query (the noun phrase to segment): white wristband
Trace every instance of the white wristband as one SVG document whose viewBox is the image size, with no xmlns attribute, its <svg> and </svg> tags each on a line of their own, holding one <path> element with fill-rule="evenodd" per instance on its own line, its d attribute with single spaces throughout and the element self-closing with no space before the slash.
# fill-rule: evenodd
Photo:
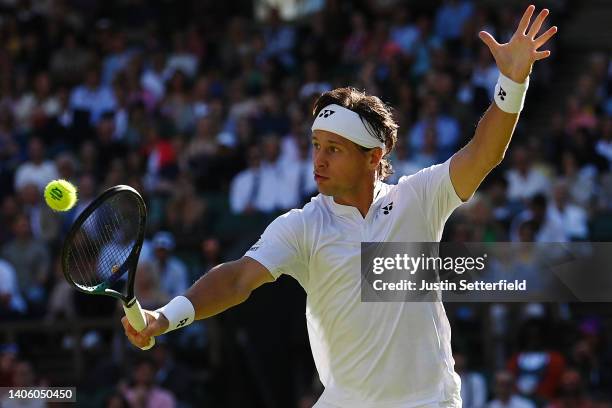
<svg viewBox="0 0 612 408">
<path fill-rule="evenodd" d="M 512 80 L 501 73 L 500 74 L 495 89 L 494 99 L 497 106 L 502 110 L 508 113 L 519 113 L 523 108 L 526 94 L 529 84 L 529 77 L 527 77 L 526 81 L 522 83 L 518 83 Z"/>
<path fill-rule="evenodd" d="M 193 304 L 184 296 L 178 296 L 174 298 L 167 304 L 161 308 L 160 308 L 155 311 L 161 313 L 166 317 L 169 322 L 168 328 L 164 333 L 180 328 L 184 327 L 192 323 L 195 319 L 195 310 Z"/>
</svg>

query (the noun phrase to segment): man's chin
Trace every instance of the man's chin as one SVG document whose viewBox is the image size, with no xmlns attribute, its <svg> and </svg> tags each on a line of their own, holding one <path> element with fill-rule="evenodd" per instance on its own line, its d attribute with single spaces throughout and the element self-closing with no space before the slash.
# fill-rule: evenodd
<svg viewBox="0 0 612 408">
<path fill-rule="evenodd" d="M 326 188 L 319 186 L 318 188 L 318 192 L 324 195 L 329 196 L 333 196 L 333 192 L 328 188 Z"/>
</svg>

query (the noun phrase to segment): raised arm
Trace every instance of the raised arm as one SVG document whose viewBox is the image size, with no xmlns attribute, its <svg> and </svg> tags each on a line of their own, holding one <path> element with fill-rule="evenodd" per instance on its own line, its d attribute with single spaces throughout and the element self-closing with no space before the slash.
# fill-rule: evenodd
<svg viewBox="0 0 612 408">
<path fill-rule="evenodd" d="M 218 265 L 205 274 L 188 289 L 184 296 L 192 303 L 195 313 L 195 320 L 206 318 L 217 314 L 245 301 L 250 295 L 252 291 L 263 284 L 274 280 L 269 271 L 258 262 L 248 257 L 243 257 L 238 260 Z M 146 311 L 148 327 L 138 334 L 132 327 L 124 316 L 122 320 L 126 335 L 132 344 L 140 348 L 144 347 L 149 344 L 149 337 L 163 334 L 168 328 L 169 322 L 164 315 L 156 312 Z"/>
<path fill-rule="evenodd" d="M 467 145 L 453 155 L 450 165 L 450 175 L 454 188 L 461 199 L 466 200 L 471 197 L 488 173 L 502 161 L 519 117 L 520 109 L 515 109 L 517 104 L 512 104 L 510 99 L 518 95 L 510 95 L 510 92 L 521 93 L 521 87 L 527 81 L 534 62 L 550 56 L 550 51 L 538 51 L 557 31 L 557 27 L 553 26 L 540 36 L 535 38 L 550 11 L 543 9 L 528 28 L 535 9 L 531 4 L 526 10 L 520 21 L 517 29 L 510 41 L 505 44 L 500 44 L 487 32 L 481 31 L 478 36 L 489 48 L 494 57 L 500 73 L 509 79 L 506 89 L 501 88 L 497 90 L 495 100 L 487 110 L 478 125 L 474 136 Z"/>
</svg>

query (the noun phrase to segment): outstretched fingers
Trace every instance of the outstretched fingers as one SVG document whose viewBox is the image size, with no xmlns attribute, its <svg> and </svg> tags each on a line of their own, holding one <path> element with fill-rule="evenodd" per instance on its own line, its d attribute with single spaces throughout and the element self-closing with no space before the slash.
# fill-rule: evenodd
<svg viewBox="0 0 612 408">
<path fill-rule="evenodd" d="M 517 30 L 517 32 L 524 35 L 526 32 L 530 21 L 532 16 L 535 9 L 535 5 L 530 5 L 526 10 L 523 15 L 519 23 Z"/>
<path fill-rule="evenodd" d="M 552 53 L 548 50 L 544 51 L 536 52 L 535 54 L 535 58 L 536 62 L 538 60 L 544 59 L 550 56 L 551 54 Z"/>
<path fill-rule="evenodd" d="M 485 31 L 481 31 L 480 33 L 479 31 L 479 37 L 488 47 L 492 52 L 501 45 L 496 41 L 492 35 Z"/>
<path fill-rule="evenodd" d="M 546 43 L 557 31 L 557 26 L 552 26 L 554 27 L 549 28 L 546 32 L 536 39 L 535 38 L 535 43 L 536 49 L 540 47 Z"/>
<path fill-rule="evenodd" d="M 547 9 L 543 9 L 538 15 L 535 20 L 531 26 L 527 35 L 529 38 L 534 39 L 537 34 L 541 28 L 543 23 L 548 15 L 549 14 L 549 10 Z"/>
</svg>

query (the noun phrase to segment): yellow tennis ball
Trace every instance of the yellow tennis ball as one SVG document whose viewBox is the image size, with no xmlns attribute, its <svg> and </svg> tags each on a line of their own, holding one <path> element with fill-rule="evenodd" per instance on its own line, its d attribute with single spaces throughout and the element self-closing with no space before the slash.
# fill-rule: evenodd
<svg viewBox="0 0 612 408">
<path fill-rule="evenodd" d="M 44 195 L 47 205 L 56 211 L 68 211 L 77 203 L 77 190 L 75 186 L 66 180 L 58 179 L 59 180 L 54 180 L 47 184 L 44 191 Z"/>
</svg>

